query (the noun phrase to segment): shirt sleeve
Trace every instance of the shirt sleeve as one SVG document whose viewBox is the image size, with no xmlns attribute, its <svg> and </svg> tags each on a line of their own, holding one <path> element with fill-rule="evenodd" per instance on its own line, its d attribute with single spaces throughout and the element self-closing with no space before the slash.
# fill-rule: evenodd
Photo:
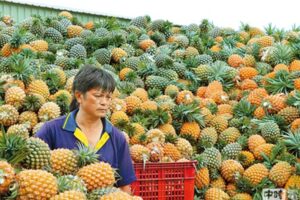
<svg viewBox="0 0 300 200">
<path fill-rule="evenodd" d="M 50 149 L 53 150 L 54 146 L 52 137 L 50 136 L 52 135 L 51 130 L 48 126 L 49 126 L 48 123 L 49 122 L 45 122 L 44 124 L 38 131 L 35 135 L 35 137 L 42 139 L 43 141 L 47 143 Z"/>
<path fill-rule="evenodd" d="M 127 144 L 125 137 L 119 133 L 121 135 L 120 140 L 121 140 L 119 144 L 118 151 L 118 165 L 119 169 L 118 172 L 120 177 L 119 178 L 116 185 L 119 187 L 123 186 L 128 185 L 135 181 L 136 179 L 135 173 L 132 161 L 130 154 L 128 142 Z"/>
</svg>

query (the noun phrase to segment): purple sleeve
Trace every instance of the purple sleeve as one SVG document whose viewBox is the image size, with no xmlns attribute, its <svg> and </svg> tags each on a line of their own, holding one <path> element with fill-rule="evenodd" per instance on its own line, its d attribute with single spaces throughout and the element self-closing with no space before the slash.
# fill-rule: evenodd
<svg viewBox="0 0 300 200">
<path fill-rule="evenodd" d="M 131 156 L 130 155 L 129 146 L 124 136 L 119 131 L 120 136 L 120 140 L 118 148 L 118 161 L 119 171 L 118 169 L 119 177 L 120 175 L 118 182 L 117 180 L 117 185 L 118 187 L 128 185 L 135 181 L 136 179 L 134 168 L 132 162 Z"/>
<path fill-rule="evenodd" d="M 47 122 L 44 123 L 44 124 L 38 131 L 35 135 L 35 137 L 42 139 L 42 140 L 48 144 L 50 149 L 53 150 L 54 146 L 52 137 L 51 136 L 52 134 Z"/>
</svg>

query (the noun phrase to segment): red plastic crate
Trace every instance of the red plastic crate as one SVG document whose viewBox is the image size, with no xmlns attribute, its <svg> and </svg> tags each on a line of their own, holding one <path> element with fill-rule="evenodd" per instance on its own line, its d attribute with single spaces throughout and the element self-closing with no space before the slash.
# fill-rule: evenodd
<svg viewBox="0 0 300 200">
<path fill-rule="evenodd" d="M 196 161 L 192 161 L 190 162 L 161 163 L 146 163 L 145 168 L 142 163 L 135 163 L 134 165 L 137 181 L 132 184 L 132 190 L 134 194 L 140 196 L 145 200 L 194 200 L 194 190 L 195 168 Z"/>
</svg>

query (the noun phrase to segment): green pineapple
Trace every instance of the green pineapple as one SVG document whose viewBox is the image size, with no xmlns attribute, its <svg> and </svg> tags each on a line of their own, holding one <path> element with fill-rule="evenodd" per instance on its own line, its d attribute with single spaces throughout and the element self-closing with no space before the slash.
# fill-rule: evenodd
<svg viewBox="0 0 300 200">
<path fill-rule="evenodd" d="M 29 153 L 26 157 L 23 162 L 23 166 L 26 168 L 31 169 L 42 169 L 49 166 L 50 162 L 50 149 L 47 143 L 46 143 L 42 140 L 38 138 L 32 138 L 34 137 L 27 139 L 27 147 L 29 151 Z"/>
<path fill-rule="evenodd" d="M 171 57 L 169 55 L 165 54 L 158 54 L 155 58 L 155 63 L 157 66 L 158 67 L 168 68 L 169 67 L 173 65 L 173 61 Z"/>
<path fill-rule="evenodd" d="M 140 28 L 145 28 L 147 27 L 150 20 L 150 17 L 148 16 L 140 16 L 133 18 L 130 22 L 130 24 Z"/>
<path fill-rule="evenodd" d="M 240 144 L 235 142 L 236 143 L 231 143 L 226 145 L 222 150 L 222 156 L 226 158 L 227 159 L 236 159 L 242 150 L 242 148 Z"/>
<path fill-rule="evenodd" d="M 209 170 L 219 169 L 221 165 L 222 159 L 221 152 L 220 154 L 219 150 L 214 147 L 209 148 L 205 149 L 203 153 L 202 154 L 207 163 L 207 166 Z"/>
<path fill-rule="evenodd" d="M 65 48 L 65 49 L 70 50 L 73 46 L 78 44 L 83 45 L 84 45 L 84 41 L 83 38 L 79 37 L 75 37 L 73 38 L 67 39 L 64 44 Z"/>
<path fill-rule="evenodd" d="M 75 58 L 81 59 L 85 59 L 87 56 L 87 52 L 85 48 L 85 47 L 80 44 L 76 44 L 78 45 L 75 45 L 70 49 L 69 56 Z"/>
<path fill-rule="evenodd" d="M 11 36 L 10 36 L 6 34 L 0 34 L 0 47 L 1 49 L 4 45 L 4 44 L 8 43 L 11 39 Z"/>
<path fill-rule="evenodd" d="M 35 18 L 32 20 L 32 24 L 30 28 L 30 32 L 37 36 L 42 36 L 44 33 L 44 27 L 41 20 L 39 18 Z"/>
<path fill-rule="evenodd" d="M 278 125 L 278 124 L 272 121 L 264 123 L 261 126 L 261 133 L 264 138 L 267 142 L 276 142 L 277 140 L 280 136 L 281 135 L 279 126 Z"/>
<path fill-rule="evenodd" d="M 183 78 L 187 69 L 184 64 L 176 62 L 175 62 L 172 67 L 172 71 L 173 70 L 177 73 L 180 78 Z"/>
<path fill-rule="evenodd" d="M 211 71 L 209 66 L 207 65 L 202 65 L 198 66 L 199 67 L 193 69 L 198 78 L 202 81 L 200 82 L 206 82 L 208 81 L 208 77 L 211 75 Z"/>
<path fill-rule="evenodd" d="M 174 70 L 170 69 L 166 69 L 160 68 L 159 70 L 158 68 L 157 75 L 165 78 L 166 78 L 170 81 L 176 81 L 178 80 L 178 76 L 176 72 Z"/>
<path fill-rule="evenodd" d="M 265 56 L 264 55 L 262 60 L 264 60 L 268 62 L 273 65 L 282 64 L 284 64 L 289 65 L 292 60 L 293 60 L 294 54 L 293 50 L 290 46 L 281 44 L 276 44 L 268 49 Z"/>
<path fill-rule="evenodd" d="M 110 51 L 104 48 L 100 49 L 99 49 L 94 52 L 93 55 L 97 60 L 100 64 L 104 65 L 105 64 L 109 64 L 111 59 L 111 55 Z"/>
<path fill-rule="evenodd" d="M 64 36 L 67 34 L 67 30 L 66 27 L 63 26 L 62 23 L 57 20 L 51 20 L 50 18 L 49 27 L 51 27 L 57 30 L 58 31 Z"/>
<path fill-rule="evenodd" d="M 63 37 L 61 33 L 55 29 L 50 27 L 51 28 L 47 28 L 44 33 L 44 38 L 49 39 L 56 43 L 57 43 L 63 40 Z"/>
<path fill-rule="evenodd" d="M 121 190 L 115 187 L 104 187 L 106 188 L 101 188 L 93 190 L 94 191 L 89 192 L 87 196 L 88 200 L 97 200 L 101 199 L 101 197 L 107 194 L 117 192 Z"/>
<path fill-rule="evenodd" d="M 152 75 L 147 77 L 145 83 L 147 88 L 156 88 L 162 90 L 164 90 L 167 85 L 168 85 L 169 81 L 169 80 L 163 77 L 159 76 L 154 76 Z"/>
<path fill-rule="evenodd" d="M 130 57 L 126 59 L 124 63 L 125 66 L 130 68 L 134 70 L 137 70 L 139 66 L 140 61 L 139 57 Z"/>
<path fill-rule="evenodd" d="M 198 63 L 200 64 L 198 65 L 208 65 L 213 63 L 213 60 L 211 56 L 206 54 L 201 54 L 203 55 L 199 55 L 195 56 L 195 58 L 197 62 Z"/>
</svg>

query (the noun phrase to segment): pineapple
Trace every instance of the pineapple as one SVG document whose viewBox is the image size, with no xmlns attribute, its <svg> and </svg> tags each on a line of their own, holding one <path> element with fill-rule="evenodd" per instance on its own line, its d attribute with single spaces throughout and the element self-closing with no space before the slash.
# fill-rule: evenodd
<svg viewBox="0 0 300 200">
<path fill-rule="evenodd" d="M 126 103 L 123 99 L 115 98 L 113 99 L 112 100 L 110 105 L 110 109 L 112 112 L 121 111 L 126 112 L 127 108 Z"/>
<path fill-rule="evenodd" d="M 244 63 L 243 58 L 237 54 L 233 54 L 229 56 L 227 61 L 230 66 L 233 67 L 237 68 L 238 67 L 242 66 Z"/>
<path fill-rule="evenodd" d="M 261 132 L 262 135 L 267 142 L 273 142 L 278 141 L 276 140 L 280 137 L 281 133 L 280 135 L 280 129 L 277 123 L 276 123 L 272 121 L 271 122 L 267 122 L 262 125 Z"/>
<path fill-rule="evenodd" d="M 41 108 L 39 109 L 38 113 L 38 117 L 40 120 L 41 121 L 48 121 L 55 118 L 59 117 L 61 112 L 60 108 L 56 103 L 52 102 L 46 102 L 48 103 L 43 104 Z"/>
<path fill-rule="evenodd" d="M 71 191 L 67 191 L 59 194 L 49 199 L 52 200 L 87 200 L 87 199 L 84 193 L 78 191 L 70 190 Z"/>
<path fill-rule="evenodd" d="M 137 144 L 130 146 L 130 153 L 133 161 L 137 163 L 142 162 L 147 162 L 145 161 L 149 160 L 150 156 L 150 150 L 147 148 L 141 145 Z"/>
<path fill-rule="evenodd" d="M 33 94 L 29 94 L 25 97 L 24 104 L 25 105 L 23 105 L 26 110 L 30 111 L 37 112 L 44 103 L 46 103 L 45 98 L 39 94 L 35 93 L 31 93 Z"/>
<path fill-rule="evenodd" d="M 264 98 L 268 96 L 268 95 L 267 91 L 263 88 L 257 88 L 250 92 L 247 98 L 247 99 L 251 104 L 259 106 L 262 102 Z"/>
<path fill-rule="evenodd" d="M 146 100 L 148 101 L 142 102 L 140 106 L 141 110 L 145 112 L 146 111 L 156 111 L 158 108 L 158 106 L 156 102 L 154 101 Z"/>
<path fill-rule="evenodd" d="M 69 52 L 69 55 L 71 58 L 84 59 L 87 57 L 87 53 L 86 49 L 83 45 L 79 44 L 75 44 L 77 45 L 72 46 Z"/>
<path fill-rule="evenodd" d="M 287 189 L 300 188 L 300 169 L 299 164 L 297 165 L 296 163 L 296 174 L 295 174 L 291 176 L 290 177 L 286 183 L 285 185 L 285 189 Z"/>
<path fill-rule="evenodd" d="M 248 167 L 253 164 L 253 163 L 255 160 L 254 155 L 249 151 L 241 151 L 240 155 L 238 157 L 239 162 L 241 163 L 243 167 Z"/>
<path fill-rule="evenodd" d="M 249 180 L 251 184 L 255 186 L 259 184 L 264 178 L 268 177 L 269 173 L 268 169 L 263 165 L 263 164 L 259 163 L 251 166 L 244 171 L 243 177 L 248 180 Z"/>
<path fill-rule="evenodd" d="M 195 181 L 195 185 L 199 190 L 200 188 L 200 190 L 209 186 L 210 180 L 209 171 L 207 167 L 203 167 L 201 168 L 196 172 Z"/>
<path fill-rule="evenodd" d="M 10 126 L 14 124 L 18 121 L 19 114 L 15 107 L 14 107 L 10 105 L 5 104 L 5 105 L 0 106 L 0 124 L 1 124 L 5 126 Z"/>
<path fill-rule="evenodd" d="M 269 176 L 270 180 L 274 182 L 278 187 L 282 187 L 285 185 L 292 173 L 292 168 L 290 164 L 284 161 L 279 161 L 281 162 L 276 163 L 271 169 L 269 173 Z"/>
<path fill-rule="evenodd" d="M 149 48 L 151 47 L 155 47 L 156 45 L 156 44 L 153 40 L 149 39 L 146 39 L 139 42 L 139 47 L 145 51 Z"/>
<path fill-rule="evenodd" d="M 106 194 L 102 196 L 101 196 L 100 200 L 126 200 L 124 199 L 129 200 L 134 200 L 134 198 L 127 193 L 120 190 L 118 191 Z M 138 200 L 137 198 L 136 200 Z"/>
<path fill-rule="evenodd" d="M 98 200 L 104 195 L 115 192 L 120 190 L 119 188 L 113 187 L 107 187 L 100 189 L 96 189 L 92 191 L 89 194 L 88 192 L 87 198 L 88 196 L 88 200 Z"/>
<path fill-rule="evenodd" d="M 96 59 L 99 63 L 103 65 L 105 64 L 109 64 L 111 59 L 111 55 L 109 51 L 107 49 L 103 48 L 96 50 L 93 54 Z"/>
<path fill-rule="evenodd" d="M 51 152 L 51 156 L 50 161 L 53 172 L 61 174 L 70 174 L 74 173 L 77 169 L 77 161 L 78 163 L 76 156 L 71 150 L 67 149 L 56 149 L 52 151 Z"/>
<path fill-rule="evenodd" d="M 37 40 L 30 42 L 30 46 L 35 50 L 39 52 L 43 52 L 48 50 L 48 43 L 46 41 L 42 40 Z"/>
<path fill-rule="evenodd" d="M 222 141 L 223 141 L 227 144 L 236 142 L 239 137 L 241 136 L 240 132 L 237 128 L 233 127 L 230 127 L 226 129 L 219 135 L 219 140 Z"/>
<path fill-rule="evenodd" d="M 192 92 L 190 91 L 184 90 L 182 91 L 181 91 L 177 94 L 176 101 L 177 104 L 189 104 L 193 102 L 194 98 L 194 96 Z"/>
<path fill-rule="evenodd" d="M 22 108 L 26 95 L 24 91 L 24 90 L 19 87 L 15 86 L 13 86 L 6 91 L 5 96 L 5 103 L 13 106 L 17 109 L 18 109 Z"/>
<path fill-rule="evenodd" d="M 237 157 L 240 153 L 242 149 L 241 145 L 240 144 L 235 142 L 236 143 L 231 143 L 226 145 L 222 150 L 222 152 L 221 152 L 224 157 L 230 159 L 236 159 Z"/>
<path fill-rule="evenodd" d="M 18 120 L 20 124 L 24 124 L 29 125 L 28 129 L 31 130 L 32 130 L 32 129 L 38 122 L 38 118 L 36 113 L 31 111 L 26 111 L 24 112 L 19 115 L 19 120 Z"/>
<path fill-rule="evenodd" d="M 148 159 L 152 162 L 156 162 L 160 161 L 160 160 L 163 156 L 164 155 L 164 151 L 162 145 L 160 143 L 156 142 L 152 142 L 146 145 L 148 146 L 146 146 L 150 151 L 150 159 Z"/>
<path fill-rule="evenodd" d="M 263 160 L 263 158 L 261 154 L 263 153 L 267 156 L 269 157 L 273 148 L 276 145 L 267 143 L 265 144 L 259 145 L 259 146 L 255 148 L 253 153 L 255 158 L 259 160 Z"/>
<path fill-rule="evenodd" d="M 23 162 L 23 166 L 29 169 L 42 169 L 49 166 L 50 162 L 50 149 L 47 143 L 46 143 L 42 140 L 38 138 L 32 138 L 34 137 L 27 139 L 27 146 L 29 150 L 29 152 Z"/>
<path fill-rule="evenodd" d="M 63 40 L 63 35 L 57 30 L 51 27 L 50 27 L 46 29 L 44 33 L 44 37 L 45 39 L 49 39 L 56 43 L 58 43 Z"/>
<path fill-rule="evenodd" d="M 175 144 L 176 147 L 179 151 L 182 156 L 187 159 L 190 159 L 193 154 L 193 148 L 189 141 L 183 138 L 178 138 Z"/>
<path fill-rule="evenodd" d="M 57 185 L 57 181 L 55 177 L 51 174 L 45 171 L 41 170 L 24 170 L 17 174 L 16 178 L 18 186 L 18 195 L 17 199 L 49 199 L 57 194 L 58 189 Z"/>
<path fill-rule="evenodd" d="M 27 91 L 29 94 L 33 94 L 35 93 L 40 95 L 44 97 L 44 99 L 48 99 L 49 95 L 50 95 L 48 86 L 47 85 L 44 81 L 40 80 L 36 80 L 32 81 L 29 85 L 27 89 Z"/>
<path fill-rule="evenodd" d="M 299 114 L 299 112 L 297 108 L 291 106 L 287 106 L 289 107 L 284 108 L 278 112 L 278 115 L 283 117 L 286 123 L 289 124 L 293 122 L 295 120 L 300 117 Z"/>
<path fill-rule="evenodd" d="M 88 191 L 91 191 L 98 188 L 104 188 L 102 187 L 112 186 L 115 182 L 114 170 L 109 164 L 102 162 L 98 162 L 100 163 L 91 164 L 86 166 L 82 168 L 77 172 L 77 176 L 78 176 L 83 179 L 87 187 Z"/>
<path fill-rule="evenodd" d="M 71 25 L 67 27 L 67 34 L 69 38 L 72 38 L 80 36 L 80 35 L 83 30 L 84 29 L 80 26 L 76 25 Z"/>
<path fill-rule="evenodd" d="M 211 174 L 212 178 L 210 185 L 211 188 L 217 188 L 223 190 L 221 191 L 225 191 L 226 187 L 226 183 L 224 179 L 223 180 L 222 176 L 218 176 L 218 173 L 214 174 L 213 173 L 215 173 L 216 172 L 212 172 L 212 175 Z M 214 176 L 216 176 L 217 174 L 217 177 Z"/>
<path fill-rule="evenodd" d="M 256 148 L 257 147 L 263 144 L 267 144 L 266 143 L 265 139 L 261 136 L 256 134 L 252 135 L 248 138 L 248 146 L 249 150 L 253 153 Z"/>
<path fill-rule="evenodd" d="M 213 143 L 211 144 L 215 144 L 217 142 L 218 138 L 218 134 L 215 128 L 213 127 L 208 127 L 206 128 L 205 128 L 201 131 L 200 138 L 198 139 L 202 140 L 204 138 L 210 138 L 210 141 Z"/>
<path fill-rule="evenodd" d="M 62 11 L 57 15 L 64 17 L 65 17 L 70 20 L 74 19 L 73 18 L 73 16 L 70 12 L 66 11 Z"/>
<path fill-rule="evenodd" d="M 171 158 L 172 160 L 176 161 L 180 159 L 181 157 L 182 159 L 182 156 L 180 152 L 176 147 L 176 146 L 171 143 L 165 143 L 163 149 L 164 147 L 164 155 Z"/>
<path fill-rule="evenodd" d="M 158 76 L 151 75 L 146 78 L 145 84 L 148 89 L 152 88 L 156 88 L 162 90 L 164 90 L 167 85 L 169 84 L 169 80 L 163 77 L 159 76 Z"/>
<path fill-rule="evenodd" d="M 111 56 L 113 61 L 117 63 L 121 63 L 120 62 L 122 59 L 127 57 L 127 54 L 123 49 L 119 48 L 114 48 L 111 52 Z"/>
<path fill-rule="evenodd" d="M 142 102 L 141 99 L 137 98 L 139 97 L 133 96 L 129 96 L 125 98 L 126 105 L 127 109 L 127 113 L 129 114 L 133 114 L 134 110 L 139 108 L 140 107 Z"/>
<path fill-rule="evenodd" d="M 142 102 L 144 102 L 148 100 L 148 94 L 146 90 L 142 88 L 136 88 L 134 92 L 131 93 L 131 96 L 135 96 L 142 100 Z"/>
<path fill-rule="evenodd" d="M 224 117 L 220 115 L 221 116 L 217 116 L 215 117 L 210 121 L 210 125 L 216 129 L 218 133 L 220 133 L 227 129 L 228 125 L 228 120 Z"/>
<path fill-rule="evenodd" d="M 110 118 L 110 120 L 113 125 L 117 125 L 123 121 L 125 122 L 129 122 L 129 118 L 127 114 L 125 112 L 121 111 L 115 111 L 117 112 L 113 112 Z"/>
<path fill-rule="evenodd" d="M 156 129 L 150 129 L 150 130 L 146 132 L 147 138 L 148 143 L 153 142 L 158 142 L 162 144 L 165 142 L 165 135 L 161 130 L 154 128 Z"/>
<path fill-rule="evenodd" d="M 208 148 L 204 150 L 203 155 L 204 157 L 207 161 L 207 166 L 209 170 L 215 169 L 219 169 L 221 166 L 222 158 L 221 154 L 218 149 L 217 149 L 213 147 L 209 148 Z"/>
<path fill-rule="evenodd" d="M 205 200 L 228 200 L 230 199 L 229 195 L 222 190 L 218 188 L 211 188 L 207 190 L 205 194 Z"/>
<path fill-rule="evenodd" d="M 246 193 L 239 193 L 235 195 L 230 199 L 233 200 L 252 200 L 252 196 L 250 194 Z"/>
<path fill-rule="evenodd" d="M 200 135 L 200 130 L 201 132 L 199 124 L 196 122 L 186 122 L 184 123 L 183 123 L 180 129 L 180 135 L 183 136 L 188 136 L 186 137 L 193 139 L 191 140 L 197 141 Z"/>
<path fill-rule="evenodd" d="M 7 193 L 9 190 L 10 185 L 12 184 L 15 179 L 15 171 L 13 167 L 8 162 L 4 161 L 0 161 L 0 168 L 1 176 L 0 180 L 1 184 L 0 185 L 0 195 Z"/>
<path fill-rule="evenodd" d="M 237 161 L 233 160 L 226 160 L 222 162 L 221 167 L 221 174 L 224 179 L 229 182 L 235 182 L 238 174 L 242 175 L 244 171 L 244 169 L 242 165 Z"/>
<path fill-rule="evenodd" d="M 29 126 L 25 124 L 15 124 L 11 126 L 7 129 L 7 134 L 15 134 L 21 136 L 25 138 L 29 138 L 29 132 L 27 128 Z"/>
</svg>

